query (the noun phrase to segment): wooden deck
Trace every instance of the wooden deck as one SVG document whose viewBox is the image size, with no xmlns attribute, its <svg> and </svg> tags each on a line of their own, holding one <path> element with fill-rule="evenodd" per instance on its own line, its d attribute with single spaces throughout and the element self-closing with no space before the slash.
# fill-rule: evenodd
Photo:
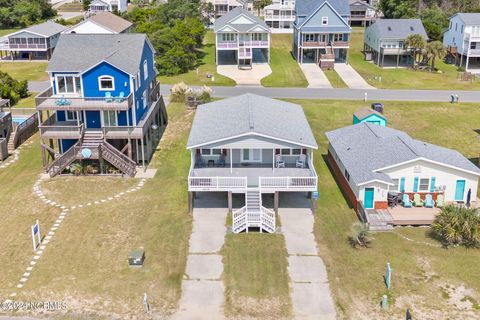
<svg viewBox="0 0 480 320">
<path fill-rule="evenodd" d="M 411 225 L 415 226 L 424 225 L 430 225 L 434 220 L 436 215 L 440 212 L 440 208 L 430 208 L 418 207 L 406 208 L 398 205 L 397 207 L 379 210 L 366 209 L 368 223 L 369 223 L 371 231 L 386 231 L 390 230 L 395 226 L 402 226 Z"/>
</svg>

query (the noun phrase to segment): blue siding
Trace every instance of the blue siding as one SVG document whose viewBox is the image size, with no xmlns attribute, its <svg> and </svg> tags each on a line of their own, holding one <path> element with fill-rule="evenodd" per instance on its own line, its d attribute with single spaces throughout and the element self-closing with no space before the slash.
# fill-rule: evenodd
<svg viewBox="0 0 480 320">
<path fill-rule="evenodd" d="M 127 115 L 126 111 L 122 111 L 118 113 L 117 112 L 118 125 L 121 126 L 126 126 L 127 124 Z"/>
<path fill-rule="evenodd" d="M 325 4 L 305 23 L 304 27 L 314 27 L 318 28 L 318 33 L 324 32 L 328 32 L 330 27 L 335 27 L 335 33 L 340 33 L 344 32 L 346 33 L 350 33 L 350 28 L 348 25 L 347 19 L 340 17 L 329 5 Z M 328 17 L 328 25 L 322 25 L 322 17 Z M 339 27 L 343 27 L 340 32 Z"/>
<path fill-rule="evenodd" d="M 69 150 L 78 140 L 74 139 L 62 139 L 63 140 L 60 140 L 62 154 L 63 153 Z"/>
<path fill-rule="evenodd" d="M 386 119 L 374 114 L 371 115 L 366 117 L 362 119 L 358 119 L 354 114 L 353 119 L 353 124 L 361 123 L 366 122 L 379 125 L 385 127 L 387 126 L 387 122 Z"/>
<path fill-rule="evenodd" d="M 109 64 L 104 62 L 100 64 L 92 69 L 84 73 L 82 77 L 83 93 L 83 97 L 104 97 L 107 91 L 103 91 L 99 90 L 98 78 L 103 75 L 112 76 L 114 79 L 114 90 L 108 91 L 114 96 L 118 96 L 120 92 L 124 92 L 125 97 L 130 94 L 130 80 L 128 74 L 120 70 Z"/>
<path fill-rule="evenodd" d="M 136 124 L 138 123 L 144 113 L 147 111 L 148 107 L 144 108 L 143 107 L 142 95 L 147 88 L 150 83 L 154 80 L 156 76 L 153 65 L 154 59 L 154 55 L 149 45 L 145 42 L 141 61 L 139 66 L 140 74 L 140 84 L 135 94 L 135 100 Z M 148 70 L 148 77 L 145 81 L 144 79 L 143 64 L 145 60 L 147 60 Z"/>
<path fill-rule="evenodd" d="M 57 111 L 56 113 L 57 117 L 57 121 L 64 121 L 66 120 L 66 116 L 65 111 Z"/>
</svg>

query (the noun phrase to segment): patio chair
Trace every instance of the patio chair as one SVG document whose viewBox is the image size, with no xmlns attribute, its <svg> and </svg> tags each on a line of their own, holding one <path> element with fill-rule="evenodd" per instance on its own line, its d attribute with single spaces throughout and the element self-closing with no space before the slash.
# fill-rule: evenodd
<svg viewBox="0 0 480 320">
<path fill-rule="evenodd" d="M 427 208 L 433 208 L 435 205 L 435 201 L 433 199 L 431 194 L 427 194 L 425 197 L 424 206 Z"/>
<path fill-rule="evenodd" d="M 115 100 L 115 102 L 120 103 L 122 103 L 123 102 L 125 97 L 125 94 L 122 90 L 119 94 L 119 95 Z"/>
<path fill-rule="evenodd" d="M 205 162 L 202 156 L 200 155 L 196 155 L 195 162 L 195 166 L 199 168 L 204 167 L 205 167 Z"/>
<path fill-rule="evenodd" d="M 225 156 L 223 155 L 222 154 L 219 158 L 218 163 L 217 161 L 217 166 L 220 167 L 225 167 Z"/>
<path fill-rule="evenodd" d="M 423 206 L 423 202 L 419 194 L 417 193 L 415 193 L 414 196 L 413 205 L 416 207 L 421 207 Z"/>
<path fill-rule="evenodd" d="M 437 195 L 436 205 L 438 208 L 442 208 L 444 205 L 444 196 L 442 194 L 438 194 L 440 195 Z"/>
<path fill-rule="evenodd" d="M 296 167 L 299 168 L 303 168 L 305 167 L 306 159 L 306 155 L 304 154 L 300 154 L 297 160 L 296 161 Z"/>
<path fill-rule="evenodd" d="M 113 98 L 111 93 L 110 92 L 106 92 L 105 95 L 105 101 L 108 103 L 113 102 Z"/>
<path fill-rule="evenodd" d="M 412 206 L 412 202 L 411 202 L 409 197 L 408 194 L 403 194 L 402 201 L 402 205 L 406 208 L 411 208 Z"/>
<path fill-rule="evenodd" d="M 280 154 L 276 154 L 278 155 L 275 155 L 275 166 L 278 168 L 285 168 L 285 163 Z"/>
</svg>

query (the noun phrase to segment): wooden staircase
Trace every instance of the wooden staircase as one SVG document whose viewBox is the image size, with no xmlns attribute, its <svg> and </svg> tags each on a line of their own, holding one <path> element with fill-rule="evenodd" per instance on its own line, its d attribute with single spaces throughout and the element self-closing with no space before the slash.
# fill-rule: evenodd
<svg viewBox="0 0 480 320">
<path fill-rule="evenodd" d="M 76 160 L 83 159 L 82 150 L 85 149 L 90 149 L 92 152 L 90 159 L 103 159 L 107 161 L 125 174 L 133 177 L 136 173 L 136 163 L 105 140 L 101 131 L 86 131 L 83 136 L 83 138 L 76 143 L 68 150 L 62 154 L 49 165 L 46 170 L 51 177 L 58 175 Z"/>
<path fill-rule="evenodd" d="M 10 135 L 8 142 L 8 153 L 11 154 L 15 151 L 15 141 L 16 131 L 13 131 Z"/>
<path fill-rule="evenodd" d="M 248 232 L 251 227 L 259 228 L 260 232 L 266 231 L 269 233 L 275 233 L 275 213 L 272 211 L 262 206 L 261 191 L 256 188 L 247 188 L 245 198 L 246 205 L 238 210 L 233 212 L 233 225 L 232 229 L 235 234 L 244 231 Z"/>
<path fill-rule="evenodd" d="M 326 53 L 324 54 L 320 54 L 319 65 L 322 70 L 324 70 L 333 69 L 334 67 L 335 57 L 332 46 L 326 46 L 325 49 Z"/>
</svg>

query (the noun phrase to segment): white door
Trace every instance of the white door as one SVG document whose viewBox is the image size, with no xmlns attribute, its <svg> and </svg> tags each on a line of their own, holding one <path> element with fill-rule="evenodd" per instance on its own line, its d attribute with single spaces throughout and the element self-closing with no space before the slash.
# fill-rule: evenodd
<svg viewBox="0 0 480 320">
<path fill-rule="evenodd" d="M 261 149 L 242 149 L 242 162 L 260 162 L 262 161 L 261 154 L 262 154 Z"/>
</svg>

